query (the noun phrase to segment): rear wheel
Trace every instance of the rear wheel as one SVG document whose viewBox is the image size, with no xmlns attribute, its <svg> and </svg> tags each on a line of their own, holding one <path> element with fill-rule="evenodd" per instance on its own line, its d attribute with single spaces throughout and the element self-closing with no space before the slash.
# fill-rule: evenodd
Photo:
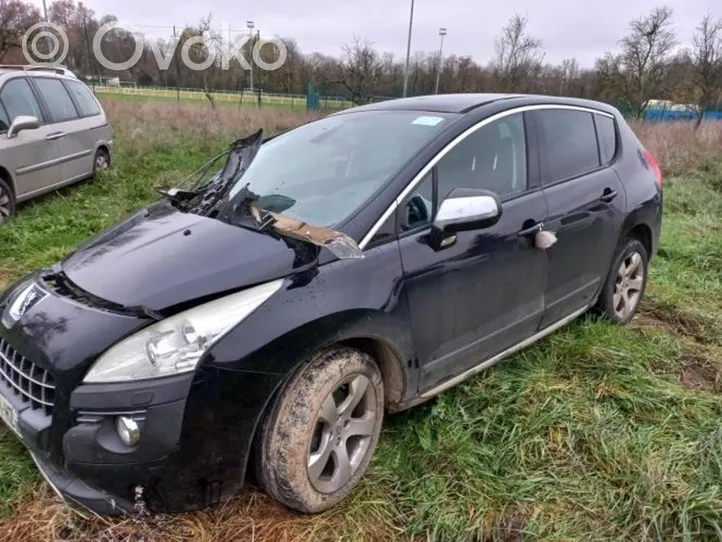
<svg viewBox="0 0 722 542">
<path fill-rule="evenodd" d="M 110 165 L 110 158 L 109 154 L 106 150 L 101 148 L 97 150 L 94 158 L 93 173 L 93 179 L 97 179 L 100 174 L 109 169 Z"/>
<path fill-rule="evenodd" d="M 341 347 L 324 351 L 312 359 L 295 374 L 280 393 L 265 420 L 256 443 L 256 477 L 265 490 L 288 507 L 305 513 L 318 513 L 333 507 L 350 493 L 367 469 L 377 444 L 383 420 L 384 390 L 381 373 L 371 357 L 354 349 Z"/>
<path fill-rule="evenodd" d="M 9 185 L 4 179 L 0 178 L 0 224 L 9 219 L 15 213 L 15 197 Z"/>
<path fill-rule="evenodd" d="M 647 281 L 648 263 L 648 252 L 642 243 L 635 239 L 627 238 L 622 241 L 617 249 L 610 272 L 599 299 L 597 310 L 604 316 L 618 323 L 628 323 L 635 315 L 644 296 Z"/>
</svg>

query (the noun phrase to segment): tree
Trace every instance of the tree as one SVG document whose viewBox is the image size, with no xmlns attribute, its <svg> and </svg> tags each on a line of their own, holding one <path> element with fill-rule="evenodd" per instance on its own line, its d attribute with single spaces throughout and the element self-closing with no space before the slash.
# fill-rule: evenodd
<svg viewBox="0 0 722 542">
<path fill-rule="evenodd" d="M 693 39 L 693 45 L 691 57 L 692 63 L 693 82 L 697 90 L 697 98 L 698 112 L 697 127 L 699 127 L 703 119 L 704 111 L 713 104 L 716 96 L 718 103 L 722 93 L 719 87 L 722 87 L 722 19 L 715 19 L 708 13 L 697 27 Z"/>
<path fill-rule="evenodd" d="M 621 42 L 621 53 L 617 55 L 608 55 L 606 62 L 610 74 L 620 78 L 619 84 L 623 98 L 627 101 L 632 111 L 637 117 L 641 117 L 651 99 L 662 98 L 664 78 L 670 55 L 677 42 L 674 33 L 671 29 L 672 9 L 668 7 L 657 7 L 649 14 L 632 21 L 630 25 L 630 32 Z"/>
<path fill-rule="evenodd" d="M 504 92 L 521 92 L 530 90 L 531 82 L 540 72 L 544 55 L 541 41 L 528 35 L 527 29 L 528 19 L 515 13 L 503 29 L 501 36 L 497 39 L 495 47 L 496 51 L 494 60 L 492 62 L 492 69 L 498 85 L 498 90 Z"/>
<path fill-rule="evenodd" d="M 379 80 L 380 72 L 383 62 L 368 40 L 354 36 L 353 42 L 342 47 L 342 53 L 341 60 L 331 77 L 324 82 L 325 86 L 332 84 L 337 84 L 341 86 L 350 100 L 357 104 L 368 103 L 376 88 Z"/>
<path fill-rule="evenodd" d="M 3 61 L 8 54 L 20 50 L 22 44 L 23 36 L 30 27 L 41 20 L 39 11 L 31 4 L 18 0 L 0 0 L 0 61 Z M 14 61 L 20 63 L 25 62 L 13 54 Z"/>
</svg>

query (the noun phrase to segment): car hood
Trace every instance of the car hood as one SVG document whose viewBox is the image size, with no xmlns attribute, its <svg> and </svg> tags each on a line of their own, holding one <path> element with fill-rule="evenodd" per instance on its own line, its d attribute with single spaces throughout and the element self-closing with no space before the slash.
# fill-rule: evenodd
<svg viewBox="0 0 722 542">
<path fill-rule="evenodd" d="M 236 226 L 210 218 L 182 212 L 164 201 L 145 209 L 90 240 L 61 262 L 61 270 L 73 284 L 96 297 L 127 307 L 141 307 L 155 311 L 160 311 L 195 300 L 207 298 L 286 276 L 317 264 L 319 248 L 299 241 Z"/>
</svg>

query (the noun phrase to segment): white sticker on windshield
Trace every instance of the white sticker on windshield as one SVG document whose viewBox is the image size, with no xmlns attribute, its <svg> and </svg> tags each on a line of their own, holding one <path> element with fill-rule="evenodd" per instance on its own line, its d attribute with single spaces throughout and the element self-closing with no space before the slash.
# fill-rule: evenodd
<svg viewBox="0 0 722 542">
<path fill-rule="evenodd" d="M 436 126 L 444 121 L 444 119 L 440 117 L 430 116 L 420 116 L 414 120 L 412 124 L 416 125 L 431 126 Z"/>
</svg>

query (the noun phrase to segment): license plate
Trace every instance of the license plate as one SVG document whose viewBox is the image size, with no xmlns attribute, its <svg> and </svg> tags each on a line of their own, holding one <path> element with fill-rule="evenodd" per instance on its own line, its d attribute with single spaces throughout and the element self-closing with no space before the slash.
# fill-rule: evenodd
<svg viewBox="0 0 722 542">
<path fill-rule="evenodd" d="M 16 409 L 0 394 L 0 416 L 7 426 L 11 428 L 17 435 L 18 433 L 17 423 L 18 417 L 18 413 Z"/>
</svg>

